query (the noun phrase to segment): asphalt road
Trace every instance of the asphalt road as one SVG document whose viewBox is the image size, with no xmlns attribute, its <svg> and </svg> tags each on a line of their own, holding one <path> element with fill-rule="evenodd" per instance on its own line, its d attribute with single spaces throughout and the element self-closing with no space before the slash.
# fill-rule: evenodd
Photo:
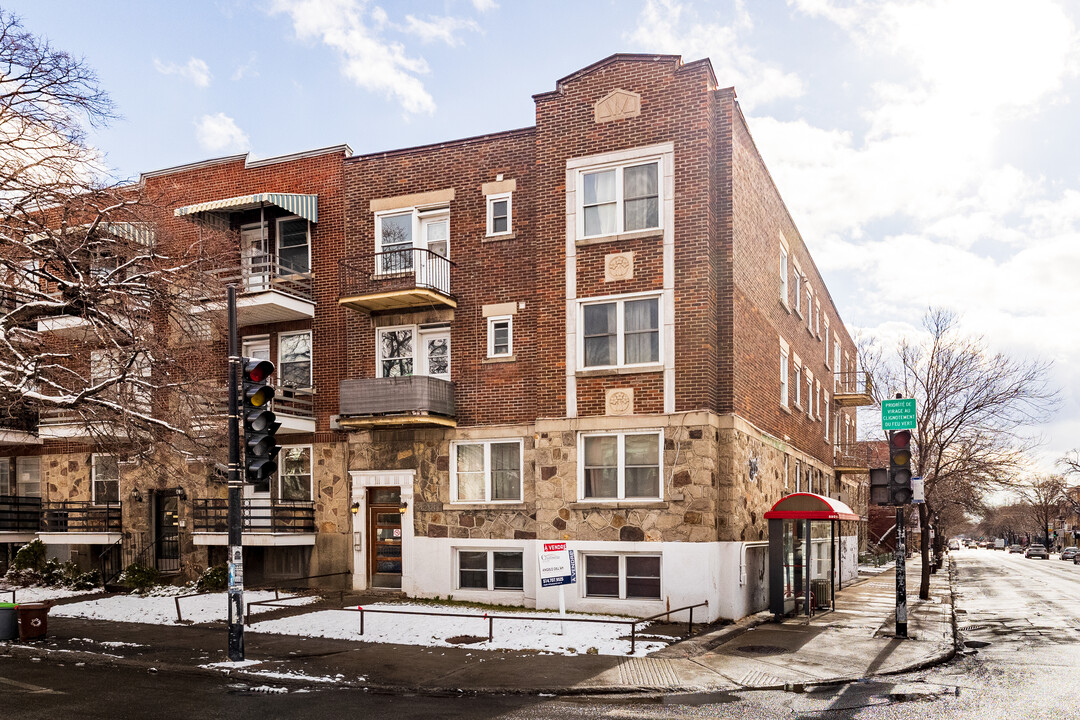
<svg viewBox="0 0 1080 720">
<path fill-rule="evenodd" d="M 78 665 L 58 659 L 39 662 L 0 657 L 0 715 L 6 718 L 254 718 L 260 720 L 289 717 L 350 715 L 371 718 L 443 718 L 456 717 L 525 720 L 584 718 L 783 718 L 965 720 L 1063 720 L 1080 716 L 1080 567 L 1057 559 L 1037 560 L 990 550 L 967 550 L 954 553 L 958 625 L 970 649 L 946 665 L 898 677 L 790 692 L 764 691 L 703 695 L 673 695 L 650 699 L 424 696 L 387 696 L 361 691 L 239 681 L 202 674 L 154 673 L 128 668 Z"/>
</svg>

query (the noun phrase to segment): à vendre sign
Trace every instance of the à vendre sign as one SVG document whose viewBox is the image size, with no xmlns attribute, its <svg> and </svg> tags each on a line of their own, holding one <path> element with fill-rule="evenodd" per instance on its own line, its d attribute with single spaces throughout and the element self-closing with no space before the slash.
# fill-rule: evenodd
<svg viewBox="0 0 1080 720">
<path fill-rule="evenodd" d="M 576 568 L 574 552 L 567 548 L 567 543 L 544 543 L 538 557 L 540 578 L 542 587 L 552 587 L 576 583 Z"/>
</svg>

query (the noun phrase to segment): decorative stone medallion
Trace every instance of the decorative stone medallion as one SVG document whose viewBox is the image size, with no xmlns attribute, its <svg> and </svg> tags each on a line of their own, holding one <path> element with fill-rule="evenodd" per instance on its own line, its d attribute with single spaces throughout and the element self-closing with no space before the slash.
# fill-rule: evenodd
<svg viewBox="0 0 1080 720">
<path fill-rule="evenodd" d="M 594 118 L 597 123 L 612 121 L 638 116 L 641 112 L 641 100 L 639 94 L 621 89 L 616 89 L 599 100 L 594 107 Z"/>
<path fill-rule="evenodd" d="M 605 256 L 605 276 L 604 281 L 608 282 L 633 279 L 634 273 L 634 252 L 613 253 Z"/>
<path fill-rule="evenodd" d="M 634 390 L 631 388 L 606 389 L 606 415 L 631 415 L 634 411 Z"/>
</svg>

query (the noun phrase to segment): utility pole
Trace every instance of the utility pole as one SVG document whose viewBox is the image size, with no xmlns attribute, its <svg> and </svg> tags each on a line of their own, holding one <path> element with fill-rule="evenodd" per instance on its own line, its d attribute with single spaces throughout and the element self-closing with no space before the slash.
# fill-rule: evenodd
<svg viewBox="0 0 1080 720">
<path fill-rule="evenodd" d="M 896 601 L 895 618 L 895 635 L 899 638 L 907 638 L 906 575 L 906 515 L 904 506 L 897 506 L 896 511 L 896 525 L 897 531 L 896 540 L 895 563 Z"/>
<path fill-rule="evenodd" d="M 243 569 L 242 540 L 242 492 L 243 486 L 240 469 L 238 387 L 237 376 L 240 363 L 236 308 L 236 286 L 231 284 L 227 287 L 228 341 L 228 569 L 228 659 L 235 662 L 244 660 Z"/>
</svg>

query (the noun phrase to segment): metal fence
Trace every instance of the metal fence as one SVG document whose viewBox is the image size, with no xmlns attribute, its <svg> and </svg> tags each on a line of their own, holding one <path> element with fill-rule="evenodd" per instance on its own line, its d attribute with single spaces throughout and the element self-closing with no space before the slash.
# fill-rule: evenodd
<svg viewBox="0 0 1080 720">
<path fill-rule="evenodd" d="M 63 501 L 42 503 L 40 531 L 55 533 L 80 532 L 120 532 L 122 528 L 121 511 L 122 503 L 118 501 L 97 503 L 84 501 Z"/>
<path fill-rule="evenodd" d="M 352 297 L 384 292 L 422 288 L 430 289 L 448 297 L 453 297 L 451 293 L 451 269 L 456 266 L 447 258 L 425 248 L 406 247 L 354 258 L 342 259 L 339 266 L 339 289 L 341 297 Z"/>
<path fill-rule="evenodd" d="M 242 258 L 240 267 L 233 266 L 209 271 L 208 274 L 215 276 L 224 284 L 236 283 L 241 294 L 248 294 L 271 291 L 282 292 L 310 302 L 313 298 L 313 281 L 310 269 L 296 268 L 282 264 L 273 255 L 257 255 Z"/>
<path fill-rule="evenodd" d="M 246 499 L 242 507 L 242 532 L 295 533 L 315 533 L 314 502 L 272 501 Z M 195 499 L 193 503 L 193 528 L 195 532 L 214 532 L 223 533 L 228 531 L 228 499 Z"/>
<path fill-rule="evenodd" d="M 11 532 L 38 532 L 41 521 L 42 500 L 36 497 L 23 497 L 8 495 L 0 495 L 0 531 Z"/>
</svg>

